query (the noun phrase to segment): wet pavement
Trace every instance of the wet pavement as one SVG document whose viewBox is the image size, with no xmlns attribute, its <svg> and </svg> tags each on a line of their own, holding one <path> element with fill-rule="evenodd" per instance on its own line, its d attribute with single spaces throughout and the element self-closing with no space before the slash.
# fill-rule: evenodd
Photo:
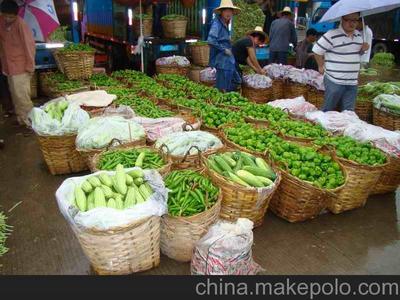
<svg viewBox="0 0 400 300">
<path fill-rule="evenodd" d="M 291 224 L 276 217 L 272 213 L 267 214 L 264 225 L 254 231 L 255 236 L 253 250 L 254 258 L 265 270 L 265 274 L 400 274 L 400 196 L 393 193 L 375 197 L 369 199 L 366 207 L 339 215 L 325 214 L 314 220 L 298 224 Z M 54 195 L 56 189 L 67 176 L 52 176 L 47 170 L 42 158 L 38 144 L 34 136 L 24 137 L 17 128 L 13 127 L 10 120 L 5 121 L 0 116 L 0 139 L 5 138 L 6 146 L 0 153 L 0 207 L 9 217 L 8 223 L 14 226 L 14 231 L 6 244 L 11 250 L 0 259 L 0 274 L 92 274 L 90 266 L 70 228 L 58 210 Z M 163 256 L 160 266 L 143 274 L 189 274 L 190 270 L 189 264 L 178 263 Z M 22 202 L 10 212 L 7 212 L 18 202 Z"/>
</svg>

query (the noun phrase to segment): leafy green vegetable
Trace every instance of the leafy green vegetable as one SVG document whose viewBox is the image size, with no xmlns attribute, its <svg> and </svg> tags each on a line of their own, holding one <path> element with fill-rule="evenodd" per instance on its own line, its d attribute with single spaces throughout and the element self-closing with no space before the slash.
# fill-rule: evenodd
<svg viewBox="0 0 400 300">
<path fill-rule="evenodd" d="M 380 53 L 376 53 L 372 59 L 371 60 L 371 64 L 387 68 L 392 68 L 395 64 L 395 56 L 391 53 L 382 52 Z"/>
<path fill-rule="evenodd" d="M 81 44 L 83 43 L 76 44 L 72 43 L 65 46 L 65 47 L 60 49 L 60 52 L 64 53 L 71 52 L 94 52 L 95 50 L 95 49 L 86 44 Z"/>
</svg>

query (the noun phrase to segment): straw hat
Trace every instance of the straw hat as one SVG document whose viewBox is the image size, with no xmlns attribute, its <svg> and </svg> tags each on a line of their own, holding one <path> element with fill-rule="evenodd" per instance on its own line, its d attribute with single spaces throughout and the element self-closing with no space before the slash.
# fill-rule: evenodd
<svg viewBox="0 0 400 300">
<path fill-rule="evenodd" d="M 219 14 L 220 14 L 222 9 L 232 9 L 234 13 L 234 14 L 238 14 L 241 10 L 240 8 L 233 5 L 232 0 L 221 0 L 220 6 L 214 9 L 214 13 Z"/>
<path fill-rule="evenodd" d="M 284 7 L 284 9 L 280 12 L 283 13 L 287 13 L 292 14 L 291 8 L 288 6 Z"/>
<path fill-rule="evenodd" d="M 248 32 L 247 35 L 250 35 L 254 33 L 258 33 L 262 34 L 266 39 L 267 36 L 265 32 L 264 32 L 262 27 L 260 26 L 256 26 L 255 29 Z"/>
</svg>

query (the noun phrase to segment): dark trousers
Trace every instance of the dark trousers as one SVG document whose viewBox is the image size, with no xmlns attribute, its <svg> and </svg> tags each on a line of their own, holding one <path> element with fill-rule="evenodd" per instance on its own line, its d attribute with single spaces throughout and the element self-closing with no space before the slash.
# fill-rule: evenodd
<svg viewBox="0 0 400 300">
<path fill-rule="evenodd" d="M 270 63 L 273 63 L 285 65 L 287 64 L 288 54 L 288 52 L 280 51 L 271 51 L 270 54 Z"/>
<path fill-rule="evenodd" d="M 13 109 L 13 105 L 10 94 L 7 79 L 7 77 L 2 74 L 0 74 L 0 102 L 4 111 L 6 112 L 14 110 Z"/>
</svg>

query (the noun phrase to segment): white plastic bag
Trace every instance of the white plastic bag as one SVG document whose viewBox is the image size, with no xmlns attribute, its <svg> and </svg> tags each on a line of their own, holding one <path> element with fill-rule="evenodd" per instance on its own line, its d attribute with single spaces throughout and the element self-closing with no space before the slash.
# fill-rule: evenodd
<svg viewBox="0 0 400 300">
<path fill-rule="evenodd" d="M 299 117 L 303 117 L 306 113 L 316 111 L 318 110 L 314 105 L 306 101 L 303 96 L 302 96 L 292 99 L 282 99 L 269 102 L 267 104 L 273 107 L 278 108 L 283 110 L 287 110 L 292 114 Z"/>
<path fill-rule="evenodd" d="M 257 74 L 250 74 L 252 75 L 247 75 L 243 76 L 243 82 L 245 83 L 249 86 L 253 88 L 260 89 L 270 88 L 272 85 L 272 80 L 268 76 Z"/>
<path fill-rule="evenodd" d="M 47 103 L 43 106 L 39 108 L 33 108 L 29 114 L 29 119 L 31 120 L 32 128 L 37 134 L 42 135 L 49 135 L 60 136 L 77 132 L 79 128 L 85 125 L 90 119 L 90 117 L 88 113 L 82 109 L 77 104 L 70 103 L 68 107 L 65 111 L 61 122 L 57 120 L 50 117 L 44 110 L 46 106 L 51 103 L 60 101 L 66 98 L 57 98 Z"/>
<path fill-rule="evenodd" d="M 106 147 L 113 139 L 117 139 L 124 143 L 139 140 L 145 137 L 145 132 L 143 127 L 138 124 L 132 119 L 125 119 L 119 116 L 112 116 L 108 117 L 96 117 L 89 120 L 84 126 L 79 129 L 76 144 L 78 149 L 98 149 Z"/>
<path fill-rule="evenodd" d="M 263 269 L 252 259 L 253 231 L 252 233 L 253 222 L 248 219 L 241 218 L 234 223 L 224 221 L 220 221 L 213 225 L 205 236 L 198 241 L 191 262 L 191 275 L 255 275 Z"/>
<path fill-rule="evenodd" d="M 216 69 L 214 68 L 209 67 L 200 71 L 200 81 L 205 82 L 217 81 L 216 80 Z"/>
<path fill-rule="evenodd" d="M 165 186 L 161 176 L 156 170 L 143 170 L 145 175 L 145 179 L 153 189 L 154 193 L 146 202 L 136 205 L 132 208 L 121 210 L 110 208 L 96 208 L 86 212 L 82 212 L 77 209 L 73 203 L 74 199 L 74 189 L 89 177 L 96 176 L 102 173 L 106 173 L 110 175 L 114 175 L 115 171 L 100 171 L 86 176 L 69 178 L 63 182 L 56 192 L 56 198 L 60 211 L 70 224 L 76 228 L 85 229 L 91 229 L 108 230 L 117 227 L 129 224 L 144 217 L 153 216 L 161 216 L 167 213 L 167 205 L 168 191 Z M 138 168 L 131 168 L 124 171 L 128 172 Z"/>
<path fill-rule="evenodd" d="M 342 133 L 350 124 L 359 123 L 365 123 L 364 121 L 360 120 L 358 116 L 352 111 L 337 112 L 335 111 L 324 112 L 320 111 L 313 112 L 305 113 L 305 117 L 309 120 L 317 123 L 327 130 L 336 133 Z"/>
<path fill-rule="evenodd" d="M 163 57 L 156 60 L 156 65 L 176 65 L 184 67 L 185 66 L 189 66 L 190 64 L 190 62 L 186 57 L 182 56 L 171 56 L 167 57 Z"/>
</svg>

